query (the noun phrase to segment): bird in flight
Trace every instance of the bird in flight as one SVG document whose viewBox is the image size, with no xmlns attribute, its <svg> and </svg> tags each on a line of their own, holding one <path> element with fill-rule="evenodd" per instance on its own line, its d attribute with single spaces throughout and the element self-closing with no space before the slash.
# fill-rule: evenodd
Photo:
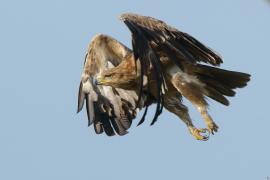
<svg viewBox="0 0 270 180">
<path fill-rule="evenodd" d="M 208 140 L 210 132 L 213 134 L 218 131 L 218 126 L 211 117 L 208 112 L 208 104 L 206 98 L 210 98 L 224 105 L 228 106 L 229 102 L 226 96 L 231 97 L 235 95 L 234 89 L 245 87 L 250 79 L 250 75 L 246 73 L 226 70 L 217 67 L 223 62 L 219 55 L 190 35 L 168 25 L 162 21 L 151 17 L 130 13 L 125 13 L 120 16 L 120 20 L 126 24 L 132 35 L 132 50 L 108 35 L 100 34 L 96 35 L 89 44 L 85 60 L 79 88 L 78 101 L 78 113 L 82 110 L 85 101 L 89 127 L 92 123 L 96 133 L 100 134 L 104 132 L 109 136 L 117 135 L 125 135 L 130 127 L 138 112 L 144 108 L 144 112 L 138 124 L 144 123 L 149 105 L 156 104 L 155 113 L 151 125 L 154 124 L 164 108 L 178 116 L 186 125 L 191 135 L 198 140 Z M 206 124 L 207 128 L 197 128 L 193 123 L 188 112 L 188 108 L 181 102 L 183 97 L 190 101 L 195 108 L 199 111 Z"/>
</svg>

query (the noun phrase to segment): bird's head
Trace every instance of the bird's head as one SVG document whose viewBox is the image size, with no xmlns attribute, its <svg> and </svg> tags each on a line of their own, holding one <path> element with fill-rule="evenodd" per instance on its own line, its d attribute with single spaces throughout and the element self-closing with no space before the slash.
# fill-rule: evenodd
<svg viewBox="0 0 270 180">
<path fill-rule="evenodd" d="M 135 87 L 137 83 L 137 78 L 135 70 L 131 65 L 126 62 L 123 61 L 121 64 L 116 67 L 107 69 L 97 74 L 97 75 L 95 78 L 95 84 L 100 85 L 104 85 L 111 86 L 117 88 L 130 89 L 134 89 L 134 85 Z"/>
</svg>

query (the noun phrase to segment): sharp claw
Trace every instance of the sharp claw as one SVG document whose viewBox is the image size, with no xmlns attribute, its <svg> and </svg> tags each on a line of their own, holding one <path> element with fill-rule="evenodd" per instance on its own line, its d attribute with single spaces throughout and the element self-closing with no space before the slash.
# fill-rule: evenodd
<svg viewBox="0 0 270 180">
<path fill-rule="evenodd" d="M 211 133 L 211 134 L 215 135 L 213 134 L 217 132 L 219 127 L 213 122 L 212 122 L 208 124 L 207 123 L 208 129 Z"/>
<path fill-rule="evenodd" d="M 206 133 L 206 129 L 199 129 L 199 132 L 202 133 Z"/>
<path fill-rule="evenodd" d="M 205 141 L 209 139 L 210 135 L 210 131 L 208 129 L 204 128 L 199 130 L 201 131 L 200 132 L 204 133 L 208 133 L 206 135 L 202 135 L 203 137 L 204 142 Z"/>
<path fill-rule="evenodd" d="M 204 136 L 202 140 L 203 141 L 207 141 L 209 138 L 209 136 L 207 137 Z"/>
<path fill-rule="evenodd" d="M 210 132 L 209 130 L 204 128 L 198 129 L 197 129 L 193 127 L 192 127 L 189 129 L 191 133 L 197 140 L 201 140 L 205 141 L 209 139 Z M 205 135 L 203 134 L 208 133 Z"/>
<path fill-rule="evenodd" d="M 208 129 L 204 128 L 200 128 L 199 130 L 198 128 L 199 132 L 204 133 L 209 132 Z"/>
</svg>

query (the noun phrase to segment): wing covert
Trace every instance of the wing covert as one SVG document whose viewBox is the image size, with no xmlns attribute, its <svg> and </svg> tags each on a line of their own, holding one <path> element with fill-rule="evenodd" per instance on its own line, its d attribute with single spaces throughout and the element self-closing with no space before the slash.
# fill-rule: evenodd
<svg viewBox="0 0 270 180">
<path fill-rule="evenodd" d="M 135 61 L 139 60 L 141 67 L 140 82 L 139 99 L 140 100 L 143 89 L 143 77 L 145 76 L 149 79 L 152 72 L 155 78 L 157 94 L 157 103 L 156 112 L 153 120 L 151 126 L 156 121 L 158 116 L 161 112 L 163 107 L 163 98 L 164 90 L 166 90 L 166 84 L 163 73 L 160 58 L 164 55 L 168 57 L 172 62 L 180 68 L 183 69 L 183 62 L 187 63 L 191 63 L 195 64 L 199 62 L 209 63 L 212 65 L 217 66 L 221 64 L 222 60 L 220 56 L 191 36 L 172 27 L 160 20 L 155 19 L 151 17 L 143 16 L 131 13 L 121 14 L 120 18 L 128 27 L 132 34 L 132 45 L 134 53 Z"/>
<path fill-rule="evenodd" d="M 119 42 L 106 35 L 96 35 L 91 42 L 89 46 L 85 61 L 78 94 L 78 113 L 82 110 L 85 101 L 89 127 L 93 123 L 96 134 L 104 132 L 109 136 L 116 134 L 123 135 L 127 133 L 127 129 L 131 126 L 132 121 L 136 116 L 136 103 L 138 96 L 135 91 L 129 90 L 125 90 L 111 87 L 111 86 L 96 85 L 94 81 L 94 77 L 103 70 L 105 70 L 111 66 L 117 66 L 131 51 Z M 141 103 L 139 107 L 140 108 L 144 105 Z M 143 97 L 140 102 L 146 99 Z"/>
</svg>

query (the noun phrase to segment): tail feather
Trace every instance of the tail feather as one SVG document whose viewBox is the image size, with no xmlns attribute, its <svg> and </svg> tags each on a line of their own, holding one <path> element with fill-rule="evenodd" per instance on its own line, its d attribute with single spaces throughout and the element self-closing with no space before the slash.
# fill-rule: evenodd
<svg viewBox="0 0 270 180">
<path fill-rule="evenodd" d="M 226 70 L 214 67 L 212 67 L 204 65 L 198 65 L 198 67 L 197 69 L 199 74 L 201 74 L 215 80 L 219 82 L 223 85 L 227 86 L 227 87 L 232 89 L 245 87 L 250 79 L 250 75 L 246 73 L 239 72 Z"/>
<path fill-rule="evenodd" d="M 207 87 L 206 88 L 207 92 L 208 93 L 204 94 L 216 101 L 219 102 L 224 105 L 228 106 L 229 104 L 229 102 L 227 98 L 217 90 L 214 88 L 210 86 L 209 86 Z"/>
<path fill-rule="evenodd" d="M 231 89 L 231 88 L 224 84 L 222 84 L 218 81 L 212 78 L 206 77 L 208 76 L 200 75 L 200 80 L 202 81 L 208 85 L 210 85 L 211 88 L 213 88 L 219 92 L 223 95 L 232 97 L 233 96 L 235 95 L 235 91 Z"/>
<path fill-rule="evenodd" d="M 195 69 L 198 78 L 206 85 L 205 89 L 207 91 L 205 95 L 225 105 L 229 105 L 229 101 L 224 97 L 227 96 L 231 97 L 235 95 L 235 93 L 234 89 L 238 88 L 242 88 L 246 86 L 248 81 L 250 80 L 250 75 L 246 73 L 239 72 L 226 70 L 214 67 L 203 65 L 198 64 L 196 70 Z"/>
</svg>

